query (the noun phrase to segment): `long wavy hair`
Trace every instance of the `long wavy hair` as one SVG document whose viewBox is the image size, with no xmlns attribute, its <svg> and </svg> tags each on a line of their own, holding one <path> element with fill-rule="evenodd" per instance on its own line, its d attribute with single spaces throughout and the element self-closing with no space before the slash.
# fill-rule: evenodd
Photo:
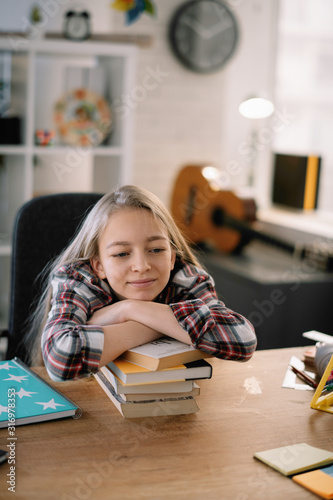
<svg viewBox="0 0 333 500">
<path fill-rule="evenodd" d="M 91 259 L 99 255 L 99 239 L 105 229 L 110 217 L 115 213 L 126 208 L 144 209 L 149 210 L 154 217 L 162 222 L 166 228 L 171 246 L 176 254 L 176 260 L 190 263 L 202 267 L 166 207 L 154 194 L 143 188 L 132 185 L 126 185 L 102 197 L 91 210 L 85 219 L 71 242 L 58 257 L 47 265 L 43 272 L 43 291 L 31 318 L 30 327 L 26 342 L 30 355 L 30 363 L 37 365 L 42 363 L 41 348 L 41 337 L 51 305 L 52 281 L 55 271 L 64 265 L 81 262 L 89 263 Z"/>
</svg>

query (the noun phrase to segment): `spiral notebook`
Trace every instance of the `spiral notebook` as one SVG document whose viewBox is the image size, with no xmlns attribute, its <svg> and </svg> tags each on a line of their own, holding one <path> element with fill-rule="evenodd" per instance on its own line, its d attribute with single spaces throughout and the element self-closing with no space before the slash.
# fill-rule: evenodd
<svg viewBox="0 0 333 500">
<path fill-rule="evenodd" d="M 67 417 L 79 418 L 82 413 L 81 409 L 32 370 L 18 358 L 0 362 L 0 428 L 22 425 Z"/>
</svg>

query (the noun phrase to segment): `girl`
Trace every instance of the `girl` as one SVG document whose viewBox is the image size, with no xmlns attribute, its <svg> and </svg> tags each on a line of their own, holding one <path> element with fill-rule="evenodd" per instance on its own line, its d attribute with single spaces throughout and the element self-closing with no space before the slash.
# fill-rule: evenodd
<svg viewBox="0 0 333 500">
<path fill-rule="evenodd" d="M 55 380 L 65 380 L 90 375 L 132 347 L 154 340 L 163 335 L 170 336 L 220 358 L 238 360 L 248 360 L 256 348 L 256 338 L 252 325 L 242 316 L 229 310 L 218 300 L 214 287 L 213 279 L 203 270 L 165 207 L 155 195 L 141 188 L 133 186 L 125 186 L 104 196 L 91 210 L 76 237 L 53 265 L 49 277 L 49 284 L 42 300 L 38 313 L 44 315 L 41 345 L 45 365 L 51 378 Z"/>
</svg>

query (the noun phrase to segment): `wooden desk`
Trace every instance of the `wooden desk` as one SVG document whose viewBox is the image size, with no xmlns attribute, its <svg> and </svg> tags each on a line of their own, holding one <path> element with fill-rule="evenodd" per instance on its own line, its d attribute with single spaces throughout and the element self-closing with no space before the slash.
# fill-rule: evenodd
<svg viewBox="0 0 333 500">
<path fill-rule="evenodd" d="M 302 442 L 333 451 L 332 415 L 309 408 L 313 392 L 280 388 L 292 353 L 301 356 L 305 348 L 258 351 L 247 364 L 213 359 L 213 379 L 200 382 L 201 394 L 197 399 L 201 410 L 193 415 L 125 420 L 114 407 L 97 383 L 94 378 L 53 384 L 82 407 L 83 415 L 79 420 L 68 419 L 16 427 L 17 444 L 16 495 L 7 491 L 8 464 L 0 465 L 0 497 L 30 500 L 42 499 L 69 500 L 77 499 L 110 500 L 138 500 L 201 499 L 223 500 L 316 499 L 317 497 L 252 457 L 255 452 L 280 446 Z M 254 394 L 244 388 L 244 380 L 253 378 L 259 382 L 262 393 Z M 5 448 L 7 443 L 7 429 L 0 429 L 0 448 Z M 44 369 L 37 370 L 46 377 Z"/>
</svg>

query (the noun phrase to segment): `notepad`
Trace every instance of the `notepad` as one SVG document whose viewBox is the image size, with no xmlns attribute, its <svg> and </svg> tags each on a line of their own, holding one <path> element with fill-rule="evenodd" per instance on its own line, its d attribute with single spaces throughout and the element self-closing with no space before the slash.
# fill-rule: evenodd
<svg viewBox="0 0 333 500">
<path fill-rule="evenodd" d="M 325 499 L 332 500 L 333 498 L 333 466 L 329 466 L 321 469 L 312 471 L 297 475 L 292 478 L 295 482 Z"/>
<path fill-rule="evenodd" d="M 260 460 L 281 473 L 288 476 L 322 467 L 333 463 L 333 452 L 314 447 L 304 443 L 300 443 L 256 453 L 255 453 L 254 457 Z"/>
</svg>

